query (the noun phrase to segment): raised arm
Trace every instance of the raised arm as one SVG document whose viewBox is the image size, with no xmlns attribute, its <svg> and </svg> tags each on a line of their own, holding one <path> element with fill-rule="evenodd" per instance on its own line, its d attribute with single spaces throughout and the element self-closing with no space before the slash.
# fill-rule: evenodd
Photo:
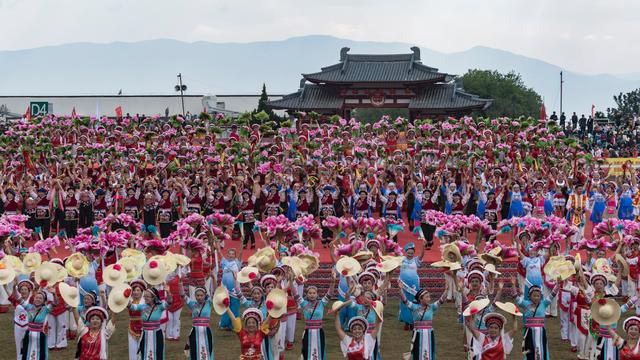
<svg viewBox="0 0 640 360">
<path fill-rule="evenodd" d="M 342 326 L 340 320 L 340 312 L 338 311 L 335 312 L 334 322 L 336 330 L 338 337 L 340 340 L 341 341 L 347 336 L 342 328 Z"/>
</svg>

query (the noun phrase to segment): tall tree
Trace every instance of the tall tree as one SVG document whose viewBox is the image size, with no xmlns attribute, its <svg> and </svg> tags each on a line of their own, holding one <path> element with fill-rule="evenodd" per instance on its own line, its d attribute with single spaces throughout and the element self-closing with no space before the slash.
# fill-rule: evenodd
<svg viewBox="0 0 640 360">
<path fill-rule="evenodd" d="M 624 121 L 634 117 L 640 114 L 640 89 L 637 89 L 630 92 L 623 94 L 622 92 L 618 95 L 613 97 L 616 104 L 616 108 L 608 108 L 607 111 L 608 117 L 618 122 Z"/>
<path fill-rule="evenodd" d="M 477 95 L 482 98 L 488 98 L 493 99 L 493 103 L 483 114 L 490 117 L 506 116 L 508 117 L 529 116 L 538 118 L 542 100 L 541 96 L 532 89 L 526 86 L 522 80 L 521 75 L 512 71 L 506 74 L 495 71 L 487 70 L 471 69 L 461 77 L 465 92 Z"/>
</svg>

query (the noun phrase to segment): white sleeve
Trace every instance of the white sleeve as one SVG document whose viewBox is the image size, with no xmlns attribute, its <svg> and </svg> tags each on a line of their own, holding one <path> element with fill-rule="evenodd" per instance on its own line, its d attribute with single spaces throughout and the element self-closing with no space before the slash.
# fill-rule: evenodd
<svg viewBox="0 0 640 360">
<path fill-rule="evenodd" d="M 511 338 L 508 334 L 504 334 L 502 335 L 503 347 L 505 355 L 509 355 L 513 349 L 513 338 Z"/>
<path fill-rule="evenodd" d="M 340 345 L 340 347 L 345 358 L 347 357 L 347 351 L 352 339 L 350 336 L 346 336 L 341 340 Z"/>
</svg>

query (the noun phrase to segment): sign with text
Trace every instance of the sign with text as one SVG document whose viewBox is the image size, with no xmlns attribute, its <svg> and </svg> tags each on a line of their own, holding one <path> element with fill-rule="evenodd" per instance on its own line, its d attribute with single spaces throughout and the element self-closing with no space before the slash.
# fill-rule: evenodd
<svg viewBox="0 0 640 360">
<path fill-rule="evenodd" d="M 30 114 L 32 117 L 37 116 L 42 116 L 46 115 L 50 113 L 49 104 L 48 102 L 30 102 Z"/>
<path fill-rule="evenodd" d="M 640 158 L 605 158 L 606 163 L 609 167 L 609 175 L 614 176 L 623 175 L 625 169 L 631 169 L 636 169 L 640 168 Z M 627 171 L 628 176 L 628 170 Z"/>
</svg>

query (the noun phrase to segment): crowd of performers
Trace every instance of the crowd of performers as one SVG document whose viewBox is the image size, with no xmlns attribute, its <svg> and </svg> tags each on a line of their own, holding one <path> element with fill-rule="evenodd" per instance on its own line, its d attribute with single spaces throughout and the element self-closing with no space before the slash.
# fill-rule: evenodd
<svg viewBox="0 0 640 360">
<path fill-rule="evenodd" d="M 191 359 L 213 359 L 215 344 L 209 322 L 214 312 L 219 315 L 218 327 L 238 333 L 242 360 L 280 359 L 293 348 L 297 314 L 303 317 L 302 359 L 327 359 L 322 319 L 331 312 L 343 355 L 349 359 L 382 360 L 383 310 L 393 288 L 401 289 L 398 318 L 413 335 L 405 356 L 411 359 L 436 359 L 433 316 L 444 302 L 455 303 L 464 337 L 462 344 L 470 359 L 499 359 L 510 353 L 521 316 L 526 359 L 550 359 L 545 324 L 548 316 L 560 318 L 561 335 L 579 359 L 640 359 L 640 318 L 629 316 L 617 330 L 619 316 L 636 308 L 640 225 L 636 219 L 640 205 L 636 171 L 627 164 L 613 175 L 596 153 L 584 153 L 578 140 L 565 137 L 560 128 L 530 119 L 445 119 L 435 122 L 384 118 L 372 125 L 342 119 L 320 125 L 301 116 L 295 128 L 283 128 L 267 142 L 264 126 L 232 126 L 223 140 L 214 120 L 84 119 L 46 117 L 22 121 L 1 136 L 0 229 L 4 252 L 0 268 L 0 312 L 13 308 L 17 359 L 46 359 L 49 352 L 75 345 L 78 359 L 107 359 L 109 339 L 117 335 L 114 318 L 126 310 L 130 319 L 127 334 L 130 359 L 164 359 L 166 341 L 186 341 L 185 351 Z M 442 253 L 442 260 L 428 266 L 442 268 L 445 286 L 433 299 L 419 273 L 426 252 Z M 306 279 L 319 268 L 318 248 L 328 248 L 334 264 L 332 285 L 322 290 Z M 187 306 L 194 326 L 186 338 L 180 334 L 181 311 Z M 511 260 L 518 264 L 517 276 L 502 276 L 502 263 Z M 415 241 L 399 246 L 398 232 L 411 229 Z M 259 247 L 248 259 L 242 251 Z M 60 248 L 72 255 L 55 257 Z M 622 307 L 612 297 L 625 299 Z M 241 240 L 238 249 L 228 245 Z"/>
</svg>

